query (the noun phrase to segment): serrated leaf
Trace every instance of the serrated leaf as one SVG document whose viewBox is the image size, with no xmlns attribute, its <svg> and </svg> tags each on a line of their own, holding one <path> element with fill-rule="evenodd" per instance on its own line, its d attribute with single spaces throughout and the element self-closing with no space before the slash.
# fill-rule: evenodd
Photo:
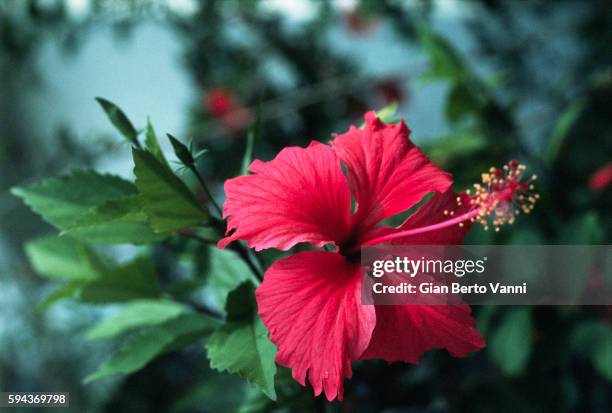
<svg viewBox="0 0 612 413">
<path fill-rule="evenodd" d="M 159 162 L 151 153 L 133 148 L 133 156 L 135 165 L 134 172 L 136 176 L 136 184 L 143 203 L 143 208 L 149 220 L 150 224 L 156 232 L 165 232 L 177 230 L 198 224 L 206 220 L 208 216 L 206 212 L 200 205 L 186 185 L 165 165 Z"/>
<path fill-rule="evenodd" d="M 29 186 L 13 189 L 13 193 L 23 198 L 26 203 L 46 220 L 68 234 L 78 238 L 97 243 L 140 243 L 159 241 L 163 236 L 154 232 L 147 222 L 147 217 L 144 213 L 138 199 L 135 185 L 116 176 L 103 175 L 90 171 L 78 171 L 68 176 L 47 179 Z"/>
<path fill-rule="evenodd" d="M 147 123 L 145 131 L 145 148 L 151 153 L 163 164 L 168 166 L 168 163 L 162 151 L 154 129 L 152 124 L 149 118 L 147 118 Z"/>
<path fill-rule="evenodd" d="M 39 275 L 49 278 L 68 281 L 55 291 L 41 304 L 41 308 L 46 307 L 63 298 L 74 297 L 84 302 L 95 303 L 111 303 L 143 298 L 159 298 L 161 291 L 152 261 L 147 257 L 138 257 L 131 261 L 118 266 L 112 267 L 90 247 L 86 244 L 69 237 L 45 237 L 31 242 L 26 245 L 26 252 L 34 269 Z"/>
<path fill-rule="evenodd" d="M 41 276 L 53 279 L 58 279 L 71 281 L 78 280 L 82 281 L 95 279 L 103 270 L 93 251 L 87 244 L 68 237 L 54 237 L 50 236 L 36 239 L 27 243 L 25 247 L 26 254 L 34 270 Z"/>
<path fill-rule="evenodd" d="M 115 337 L 135 329 L 163 323 L 180 315 L 185 313 L 187 310 L 185 306 L 176 302 L 165 300 L 134 300 L 123 306 L 119 312 L 103 320 L 89 329 L 85 334 L 86 338 L 90 340 L 103 340 Z"/>
<path fill-rule="evenodd" d="M 218 326 L 218 322 L 205 316 L 197 314 L 184 314 L 167 322 L 147 328 L 126 343 L 120 350 L 115 353 L 93 373 L 85 379 L 86 383 L 106 377 L 121 374 L 129 374 L 141 369 L 158 356 L 194 342 L 204 337 L 214 328 Z"/>
<path fill-rule="evenodd" d="M 229 294 L 226 307 L 227 317 L 227 323 L 213 332 L 208 341 L 207 346 L 208 357 L 212 368 L 237 374 L 258 387 L 269 397 L 275 401 L 276 395 L 274 385 L 274 377 L 276 373 L 276 366 L 274 361 L 276 353 L 276 347 L 270 342 L 267 331 L 257 313 L 254 295 L 254 287 L 252 283 L 245 282 Z"/>
<path fill-rule="evenodd" d="M 167 234 L 154 232 L 148 222 L 148 218 L 143 209 L 138 195 L 134 195 L 120 199 L 108 201 L 99 206 L 92 208 L 80 217 L 67 228 L 63 233 L 94 243 L 116 244 L 127 243 L 133 243 L 137 244 L 154 242 L 162 240 Z"/>
<path fill-rule="evenodd" d="M 67 176 L 48 178 L 28 186 L 12 188 L 11 192 L 22 199 L 35 212 L 48 222 L 61 229 L 66 229 L 75 221 L 92 208 L 111 200 L 115 200 L 136 194 L 136 187 L 130 182 L 116 176 L 100 174 L 93 171 L 77 171 Z"/>
<path fill-rule="evenodd" d="M 521 373 L 524 369 L 528 361 L 532 348 L 532 342 L 533 326 L 531 308 L 512 308 L 506 315 L 489 341 L 488 350 L 491 357 L 494 362 L 503 372 L 509 376 L 515 376 Z"/>
<path fill-rule="evenodd" d="M 137 136 L 137 131 L 123 111 L 115 104 L 101 97 L 95 97 L 96 100 L 100 105 L 111 122 L 124 137 L 134 145 L 138 145 Z"/>
<path fill-rule="evenodd" d="M 83 286 L 80 293 L 79 299 L 84 302 L 93 303 L 108 303 L 129 301 L 134 299 L 149 298 L 159 298 L 161 291 L 157 278 L 153 264 L 149 257 L 137 257 L 137 258 L 123 265 L 107 270 L 97 278 Z"/>
</svg>

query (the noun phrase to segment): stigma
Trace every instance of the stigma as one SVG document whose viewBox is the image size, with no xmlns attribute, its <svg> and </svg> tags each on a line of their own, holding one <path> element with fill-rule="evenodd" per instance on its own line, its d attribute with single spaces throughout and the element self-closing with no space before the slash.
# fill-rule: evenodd
<svg viewBox="0 0 612 413">
<path fill-rule="evenodd" d="M 539 194 L 535 193 L 535 187 L 534 183 L 537 179 L 536 175 L 525 177 L 526 166 L 515 161 L 511 161 L 500 169 L 492 166 L 487 173 L 483 173 L 481 177 L 481 183 L 474 184 L 474 191 L 469 190 L 465 191 L 470 197 L 471 210 L 475 210 L 479 213 L 469 219 L 473 222 L 478 222 L 487 230 L 492 226 L 496 232 L 504 225 L 514 223 L 517 216 L 522 213 L 528 214 L 533 210 L 536 203 L 539 198 Z M 458 197 L 458 205 L 461 205 L 461 199 Z"/>
</svg>

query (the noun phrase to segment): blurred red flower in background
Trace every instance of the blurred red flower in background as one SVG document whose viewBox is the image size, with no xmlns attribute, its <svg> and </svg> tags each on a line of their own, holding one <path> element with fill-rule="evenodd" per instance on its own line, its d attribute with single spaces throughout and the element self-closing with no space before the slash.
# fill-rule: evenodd
<svg viewBox="0 0 612 413">
<path fill-rule="evenodd" d="M 399 104 L 403 103 L 407 96 L 407 95 L 399 79 L 391 78 L 387 78 L 379 81 L 375 84 L 374 89 L 375 94 L 377 99 L 383 104 L 389 104 L 395 102 Z"/>
<path fill-rule="evenodd" d="M 361 36 L 366 35 L 370 33 L 375 29 L 378 24 L 378 20 L 370 16 L 364 15 L 359 9 L 355 7 L 345 11 L 343 15 L 346 26 L 349 32 L 353 34 Z"/>
<path fill-rule="evenodd" d="M 229 89 L 223 88 L 215 88 L 208 91 L 204 100 L 204 105 L 206 109 L 214 119 L 218 121 L 223 127 L 229 130 L 239 130 L 247 126 L 251 119 L 251 111 L 243 106 L 239 101 L 235 93 Z"/>
<path fill-rule="evenodd" d="M 609 162 L 592 174 L 589 178 L 588 185 L 591 191 L 595 192 L 599 192 L 604 190 L 608 188 L 612 183 L 612 162 Z"/>
</svg>

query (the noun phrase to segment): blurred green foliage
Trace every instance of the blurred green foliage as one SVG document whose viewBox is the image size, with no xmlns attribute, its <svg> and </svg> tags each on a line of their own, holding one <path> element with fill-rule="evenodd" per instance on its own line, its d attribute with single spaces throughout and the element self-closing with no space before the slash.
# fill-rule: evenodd
<svg viewBox="0 0 612 413">
<path fill-rule="evenodd" d="M 31 271 L 53 282 L 56 289 L 38 303 L 43 309 L 66 298 L 88 305 L 107 306 L 102 319 L 82 331 L 89 340 L 111 340 L 111 347 L 93 347 L 111 358 L 89 373 L 88 381 L 124 374 L 103 397 L 93 397 L 92 385 L 80 385 L 83 375 L 72 379 L 75 406 L 84 411 L 254 412 L 275 411 L 468 411 L 561 411 L 604 412 L 612 409 L 612 319 L 609 307 L 480 307 L 474 309 L 488 348 L 466 359 L 455 359 L 442 352 L 429 352 L 418 366 L 377 362 L 357 363 L 342 404 L 315 399 L 292 380 L 287 369 L 274 367 L 274 353 L 252 305 L 247 313 L 233 312 L 234 301 L 245 301 L 259 270 L 284 254 L 267 251 L 259 262 L 243 248 L 223 252 L 208 244 L 220 235 L 216 212 L 202 209 L 221 184 L 255 158 L 268 159 L 284 146 L 300 144 L 344 130 L 349 122 L 358 123 L 365 108 L 382 107 L 374 98 L 378 78 L 360 73 L 360 64 L 335 50 L 328 34 L 346 17 L 328 1 L 316 2 L 314 18 L 294 28 L 264 9 L 263 1 L 205 1 L 192 14 L 178 14 L 164 2 L 133 0 L 121 2 L 94 0 L 87 16 L 75 23 L 64 3 L 31 1 L 0 5 L 0 59 L 5 86 L 0 101 L 0 190 L 11 188 L 37 213 L 65 234 L 28 240 L 49 229 L 24 208 L 2 210 L 3 232 L 17 251 L 23 242 Z M 512 158 L 525 162 L 540 178 L 541 202 L 532 215 L 497 235 L 475 228 L 467 238 L 470 243 L 610 244 L 612 230 L 612 190 L 594 191 L 587 186 L 589 176 L 609 161 L 612 153 L 610 102 L 612 83 L 610 55 L 611 7 L 604 1 L 520 2 L 484 0 L 472 2 L 475 11 L 468 22 L 480 60 L 493 66 L 493 75 L 484 75 L 470 54 L 463 52 L 433 23 L 433 2 L 361 1 L 353 12 L 362 22 L 381 22 L 392 27 L 399 43 L 417 47 L 428 61 L 414 92 L 425 82 L 447 88 L 443 110 L 450 132 L 423 141 L 423 150 L 442 167 L 453 172 L 457 188 L 465 188 L 478 179 L 481 172 Z M 161 21 L 180 35 L 185 52 L 184 63 L 194 82 L 194 104 L 186 121 L 193 146 L 173 141 L 176 156 L 188 169 L 200 171 L 212 190 L 208 195 L 192 191 L 198 178 L 177 175 L 163 153 L 150 121 L 136 127 L 112 101 L 97 99 L 120 135 L 134 144 L 135 182 L 86 170 L 51 179 L 70 158 L 73 166 L 88 166 L 106 148 L 76 144 L 69 132 L 59 133 L 51 153 L 42 153 L 19 104 L 24 102 L 19 77 L 36 78 L 36 55 L 46 37 L 61 37 L 72 50 L 100 20 L 114 26 L 121 35 L 147 19 Z M 565 58 L 551 43 L 563 33 L 547 33 L 548 18 L 555 13 L 580 16 L 569 32 L 580 45 L 580 57 L 562 80 L 551 80 L 557 62 Z M 12 382 L 21 389 L 36 388 L 20 367 L 0 358 L 0 389 Z M 227 90 L 230 114 L 250 114 L 238 123 L 203 103 L 212 87 Z M 294 78 L 290 90 L 283 89 L 266 75 L 270 55 L 288 67 Z M 118 253 L 99 244 L 143 244 L 127 262 L 109 258 Z M 240 42 L 227 33 L 228 20 L 238 22 L 257 42 Z M 208 355 L 214 368 L 240 374 L 258 387 L 247 385 L 233 375 L 211 371 L 201 339 L 208 337 Z M 242 352 L 254 342 L 261 343 L 262 353 Z M 29 277 L 21 287 L 40 286 L 38 279 Z M 206 223 L 211 225 L 179 232 L 175 230 Z M 33 177 L 45 177 L 33 184 L 23 184 Z M 227 314 L 226 325 L 214 320 Z M 524 29 L 525 24 L 535 27 L 535 34 Z"/>
</svg>

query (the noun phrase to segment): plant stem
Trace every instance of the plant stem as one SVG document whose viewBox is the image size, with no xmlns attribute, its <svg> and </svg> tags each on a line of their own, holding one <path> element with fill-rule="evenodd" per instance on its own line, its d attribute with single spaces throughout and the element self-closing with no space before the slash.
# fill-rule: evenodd
<svg viewBox="0 0 612 413">
<path fill-rule="evenodd" d="M 220 207 L 216 202 L 211 193 L 203 178 L 197 169 L 194 165 L 192 165 L 188 167 L 194 174 L 198 180 L 200 184 L 204 190 L 208 198 L 218 213 L 220 217 L 223 217 L 222 209 Z"/>
<path fill-rule="evenodd" d="M 263 275 L 257 266 L 253 262 L 250 258 L 248 250 L 244 246 L 237 242 L 230 247 L 230 248 L 236 252 L 245 262 L 249 267 L 259 282 L 263 282 Z"/>
<path fill-rule="evenodd" d="M 240 243 L 235 241 L 229 248 L 236 252 L 247 265 L 255 276 L 256 280 L 260 282 L 263 281 L 263 275 L 261 271 L 253 261 L 249 250 Z M 216 245 L 216 241 L 204 238 L 195 234 L 180 234 L 181 236 L 193 239 L 208 245 Z M 223 233 L 222 222 L 217 220 L 211 220 L 212 226 L 218 230 L 222 235 Z M 255 254 L 256 259 L 262 268 L 263 266 L 259 259 Z"/>
</svg>

